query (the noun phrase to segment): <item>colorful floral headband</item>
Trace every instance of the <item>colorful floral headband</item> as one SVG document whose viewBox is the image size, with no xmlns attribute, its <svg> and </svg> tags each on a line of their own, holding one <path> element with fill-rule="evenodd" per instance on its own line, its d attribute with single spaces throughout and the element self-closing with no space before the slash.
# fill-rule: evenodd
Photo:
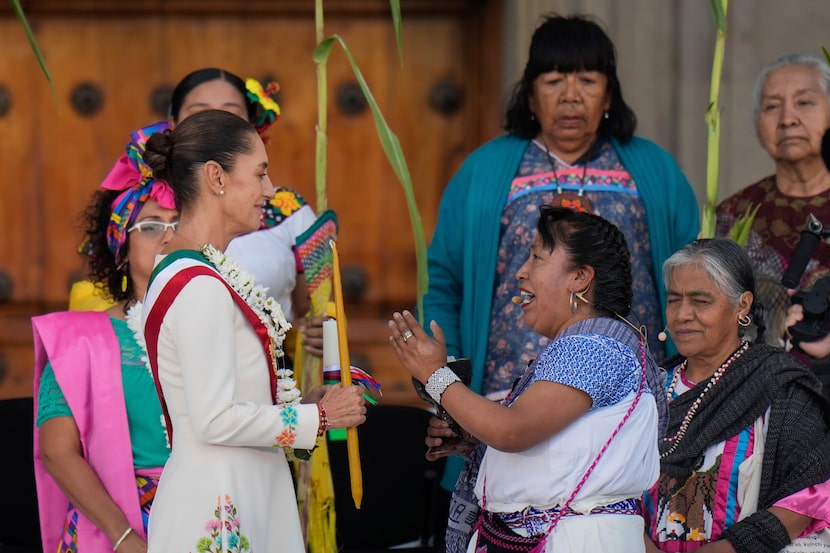
<svg viewBox="0 0 830 553">
<path fill-rule="evenodd" d="M 126 148 L 126 154 L 121 156 L 101 184 L 101 189 L 124 191 L 112 202 L 112 211 L 107 230 L 107 241 L 110 251 L 114 254 L 116 263 L 121 264 L 121 250 L 126 242 L 127 230 L 133 223 L 144 203 L 150 198 L 155 199 L 161 207 L 168 209 L 176 209 L 173 193 L 166 181 L 153 179 L 151 170 L 143 160 L 147 140 L 153 133 L 163 132 L 169 128 L 167 121 L 162 121 L 139 129 L 130 134 L 130 141 Z"/>
<path fill-rule="evenodd" d="M 272 99 L 271 95 L 276 94 L 279 90 L 279 85 L 273 82 L 267 84 L 265 89 L 259 81 L 253 78 L 249 78 L 245 81 L 247 93 L 247 98 L 249 102 L 257 106 L 255 118 L 252 123 L 264 142 L 268 143 L 268 138 L 265 132 L 279 117 L 281 113 L 280 107 L 277 102 Z"/>
</svg>

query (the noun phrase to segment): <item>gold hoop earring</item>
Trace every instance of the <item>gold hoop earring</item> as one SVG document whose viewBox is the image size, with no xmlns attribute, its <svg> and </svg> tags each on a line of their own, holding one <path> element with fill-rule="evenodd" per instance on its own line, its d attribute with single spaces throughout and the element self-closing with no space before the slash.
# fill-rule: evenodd
<svg viewBox="0 0 830 553">
<path fill-rule="evenodd" d="M 738 324 L 743 327 L 747 327 L 751 324 L 752 320 L 751 318 L 748 314 L 742 316 L 738 318 Z"/>
<path fill-rule="evenodd" d="M 577 295 L 573 292 L 571 292 L 569 298 L 569 304 L 571 312 L 575 314 L 578 309 L 578 304 L 575 297 Z"/>
</svg>

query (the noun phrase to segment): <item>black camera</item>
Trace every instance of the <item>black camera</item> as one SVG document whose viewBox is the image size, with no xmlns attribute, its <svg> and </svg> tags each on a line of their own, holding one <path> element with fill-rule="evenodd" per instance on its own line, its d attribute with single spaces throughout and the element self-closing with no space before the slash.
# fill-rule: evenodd
<svg viewBox="0 0 830 553">
<path fill-rule="evenodd" d="M 820 339 L 830 333 L 830 277 L 821 277 L 810 290 L 798 290 L 791 299 L 792 303 L 800 303 L 803 307 L 803 319 L 788 329 L 795 344 L 802 342 L 812 342 Z M 811 213 L 806 226 L 801 232 L 801 236 L 781 281 L 786 288 L 797 289 L 808 263 L 817 244 L 822 240 L 830 236 L 830 229 L 826 229 L 823 224 Z"/>
</svg>

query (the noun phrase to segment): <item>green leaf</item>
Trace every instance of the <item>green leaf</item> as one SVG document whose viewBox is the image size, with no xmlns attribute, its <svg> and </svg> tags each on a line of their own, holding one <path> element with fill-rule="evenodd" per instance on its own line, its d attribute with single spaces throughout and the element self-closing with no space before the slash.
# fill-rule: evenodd
<svg viewBox="0 0 830 553">
<path fill-rule="evenodd" d="M 830 65 L 830 52 L 824 47 L 822 47 L 822 51 L 828 64 Z"/>
<path fill-rule="evenodd" d="M 759 204 L 754 207 L 750 205 L 742 216 L 738 217 L 728 233 L 728 237 L 732 239 L 737 243 L 743 247 L 745 247 L 748 241 L 749 237 L 757 212 L 762 205 Z"/>
<path fill-rule="evenodd" d="M 33 33 L 26 17 L 18 0 L 10 0 L 10 3 L 17 17 L 23 26 L 31 47 L 46 78 L 52 88 L 53 94 L 57 95 L 52 78 L 45 61 L 40 51 Z"/>
<path fill-rule="evenodd" d="M 727 0 L 710 0 L 710 4 L 715 22 L 716 28 L 719 32 L 725 32 L 727 25 L 726 10 L 727 12 Z"/>
<path fill-rule="evenodd" d="M 329 37 L 320 42 L 315 49 L 313 54 L 313 58 L 314 62 L 319 64 L 327 61 L 334 43 L 334 37 Z"/>
<path fill-rule="evenodd" d="M 417 302 L 419 322 L 423 325 L 423 297 L 427 291 L 428 277 L 426 270 L 426 244 L 422 221 L 414 194 L 413 185 L 407 164 L 397 136 L 392 132 L 376 102 L 352 54 L 344 40 L 338 35 L 333 35 L 343 48 L 348 58 L 359 85 L 373 114 L 376 130 L 382 146 L 387 158 L 403 188 L 410 216 L 415 241 L 417 276 L 418 291 Z"/>
<path fill-rule="evenodd" d="M 390 6 L 398 50 L 401 65 L 403 65 L 403 56 L 402 33 L 402 22 L 400 4 L 400 0 L 390 0 Z"/>
</svg>

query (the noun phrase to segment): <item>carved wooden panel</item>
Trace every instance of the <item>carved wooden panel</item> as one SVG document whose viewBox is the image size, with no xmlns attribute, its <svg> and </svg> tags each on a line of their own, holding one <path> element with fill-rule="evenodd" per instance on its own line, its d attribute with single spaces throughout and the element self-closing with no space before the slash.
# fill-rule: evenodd
<svg viewBox="0 0 830 553">
<path fill-rule="evenodd" d="M 0 117 L 0 160 L 5 182 L 0 199 L 0 269 L 13 283 L 10 302 L 0 303 L 0 322 L 24 304 L 29 314 L 64 308 L 79 262 L 76 250 L 80 237 L 79 214 L 123 148 L 130 131 L 157 119 L 157 95 L 196 67 L 222 66 L 242 76 L 272 77 L 279 82 L 283 115 L 269 133 L 270 176 L 276 185 L 295 187 L 315 206 L 314 165 L 317 71 L 311 55 L 316 42 L 312 1 L 162 0 L 130 3 L 113 0 L 42 0 L 23 3 L 55 83 L 55 95 L 46 83 L 19 25 L 4 2 L 0 8 L 0 84 L 7 90 L 8 108 Z M 403 2 L 403 66 L 399 59 L 387 3 L 379 0 L 327 0 L 326 34 L 340 33 L 349 45 L 382 110 L 405 150 L 428 238 L 434 226 L 440 193 L 467 152 L 498 132 L 500 104 L 498 51 L 499 13 L 496 1 L 452 0 Z M 346 309 L 352 325 L 383 320 L 395 309 L 413 306 L 415 299 L 415 261 L 412 235 L 404 195 L 378 143 L 370 110 L 351 113 L 337 108 L 337 90 L 356 82 L 344 52 L 335 47 L 328 66 L 328 204 L 339 215 L 341 263 L 366 279 L 363 295 Z M 438 83 L 453 84 L 464 98 L 451 113 L 430 106 L 430 94 Z M 31 390 L 0 379 L 0 397 L 31 394 Z M 0 349 L 13 365 L 24 362 L 6 352 L 11 346 L 0 340 Z M 376 342 L 385 344 L 385 332 Z"/>
</svg>

